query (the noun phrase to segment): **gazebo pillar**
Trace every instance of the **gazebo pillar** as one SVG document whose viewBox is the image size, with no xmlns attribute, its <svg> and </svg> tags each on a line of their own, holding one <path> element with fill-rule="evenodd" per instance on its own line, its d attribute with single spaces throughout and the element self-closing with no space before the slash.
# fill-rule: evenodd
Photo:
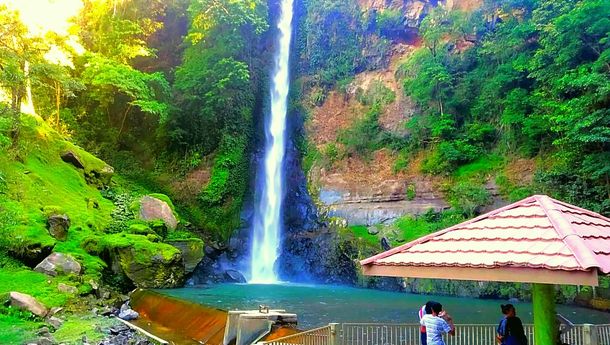
<svg viewBox="0 0 610 345">
<path fill-rule="evenodd" d="M 538 345 L 555 345 L 558 337 L 558 325 L 556 320 L 555 297 L 555 286 L 550 284 L 542 284 L 534 283 L 532 287 L 533 317 L 534 315 L 534 331 L 535 343 Z"/>
</svg>

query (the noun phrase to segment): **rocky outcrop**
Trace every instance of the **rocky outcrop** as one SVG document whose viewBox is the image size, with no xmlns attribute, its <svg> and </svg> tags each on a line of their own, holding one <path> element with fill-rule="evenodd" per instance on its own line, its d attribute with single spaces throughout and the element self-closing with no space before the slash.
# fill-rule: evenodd
<svg viewBox="0 0 610 345">
<path fill-rule="evenodd" d="M 152 345 L 153 343 L 145 336 L 141 334 L 137 331 L 117 321 L 117 324 L 112 327 L 107 331 L 108 335 L 104 339 L 99 342 L 99 345 L 131 345 L 135 344 L 140 345 Z"/>
<path fill-rule="evenodd" d="M 66 141 L 64 144 L 65 147 L 60 156 L 63 161 L 72 165 L 76 168 L 83 171 L 85 179 L 88 184 L 94 185 L 99 187 L 108 186 L 110 183 L 115 170 L 103 161 L 87 152 L 79 147 Z"/>
<path fill-rule="evenodd" d="M 35 271 L 46 274 L 50 276 L 65 275 L 73 274 L 77 275 L 81 273 L 81 265 L 70 255 L 65 254 L 61 253 L 52 253 L 34 268 Z"/>
<path fill-rule="evenodd" d="M 68 216 L 64 214 L 53 214 L 48 217 L 47 222 L 48 230 L 50 235 L 56 239 L 62 241 L 66 241 L 68 234 L 68 230 L 70 226 L 70 220 Z"/>
<path fill-rule="evenodd" d="M 168 229 L 173 230 L 178 226 L 178 221 L 170 205 L 165 201 L 152 196 L 144 196 L 139 200 L 138 218 L 145 221 L 150 221 L 161 220 L 166 225 Z"/>
<path fill-rule="evenodd" d="M 328 229 L 322 229 L 312 232 L 290 233 L 284 240 L 284 248 L 279 260 L 282 280 L 334 284 L 342 284 L 355 285 L 357 281 L 357 266 L 354 260 L 357 256 L 357 249 L 351 242 L 343 240 L 337 233 Z"/>
<path fill-rule="evenodd" d="M 163 243 L 154 243 L 149 241 L 146 236 L 118 234 L 104 237 L 98 245 L 98 248 L 114 273 L 123 277 L 134 286 L 145 288 L 173 288 L 181 286 L 185 277 L 185 268 L 181 253 L 176 247 Z"/>
<path fill-rule="evenodd" d="M 423 177 L 409 180 L 392 179 L 375 181 L 371 178 L 369 184 L 364 181 L 358 184 L 349 180 L 349 175 L 337 173 L 331 175 L 327 175 L 322 178 L 320 183 L 319 202 L 324 209 L 328 217 L 339 217 L 345 219 L 349 225 L 363 225 L 368 226 L 385 223 L 390 223 L 407 214 L 416 215 L 425 213 L 431 209 L 438 212 L 449 207 L 442 194 L 434 188 L 432 182 Z"/>
<path fill-rule="evenodd" d="M 179 249 L 182 255 L 183 262 L 186 274 L 192 273 L 201 261 L 204 255 L 204 244 L 202 240 L 193 238 L 193 239 L 178 240 L 168 241 L 167 243 Z"/>
<path fill-rule="evenodd" d="M 236 283 L 246 283 L 247 281 L 243 274 L 240 272 L 236 270 L 230 270 L 232 269 L 225 271 L 225 277 L 226 275 L 228 281 Z"/>
<path fill-rule="evenodd" d="M 7 298 L 6 304 L 12 307 L 17 309 L 30 311 L 33 314 L 40 317 L 44 317 L 48 312 L 47 308 L 41 303 L 33 297 L 29 295 L 17 292 L 9 292 Z"/>
</svg>

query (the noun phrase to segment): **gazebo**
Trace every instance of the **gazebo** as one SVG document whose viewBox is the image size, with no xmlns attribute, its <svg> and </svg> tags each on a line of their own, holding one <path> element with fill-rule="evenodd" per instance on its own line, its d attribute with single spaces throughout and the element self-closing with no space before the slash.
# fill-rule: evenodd
<svg viewBox="0 0 610 345">
<path fill-rule="evenodd" d="M 610 219 L 591 211 L 556 200 L 544 195 L 535 195 L 443 230 L 431 234 L 361 261 L 364 275 L 422 278 L 533 283 L 533 297 L 535 340 L 538 345 L 554 344 L 557 337 L 557 325 L 555 319 L 555 295 L 554 284 L 598 286 L 598 274 L 610 274 Z"/>
</svg>

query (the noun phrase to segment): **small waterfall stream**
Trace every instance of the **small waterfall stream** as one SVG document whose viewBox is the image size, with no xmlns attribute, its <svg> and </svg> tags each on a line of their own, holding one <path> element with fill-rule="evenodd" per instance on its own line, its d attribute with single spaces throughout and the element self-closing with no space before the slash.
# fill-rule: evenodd
<svg viewBox="0 0 610 345">
<path fill-rule="evenodd" d="M 259 203 L 256 207 L 254 218 L 251 257 L 251 276 L 249 282 L 254 283 L 272 283 L 277 282 L 277 272 L 273 269 L 279 253 L 281 226 L 281 214 L 283 191 L 283 173 L 282 169 L 285 155 L 287 102 L 289 87 L 289 60 L 292 31 L 293 0 L 281 0 L 281 14 L 277 25 L 278 31 L 278 40 L 277 49 L 274 55 L 274 66 L 271 90 L 271 115 L 265 124 L 265 148 L 264 167 L 260 171 L 265 175 L 258 178 L 258 190 L 261 196 Z"/>
</svg>

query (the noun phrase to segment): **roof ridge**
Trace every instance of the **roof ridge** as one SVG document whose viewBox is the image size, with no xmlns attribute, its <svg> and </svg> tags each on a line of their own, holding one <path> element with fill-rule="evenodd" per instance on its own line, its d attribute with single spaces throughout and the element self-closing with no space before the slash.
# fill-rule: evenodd
<svg viewBox="0 0 610 345">
<path fill-rule="evenodd" d="M 601 265 L 586 245 L 581 237 L 573 228 L 571 223 L 565 219 L 561 211 L 555 207 L 555 203 L 557 201 L 545 195 L 535 195 L 534 198 L 538 202 L 561 239 L 571 251 L 579 264 L 586 269 L 595 267 L 596 268 L 601 269 Z"/>
<path fill-rule="evenodd" d="M 564 257 L 573 256 L 572 254 L 552 253 L 548 253 L 534 252 L 529 250 L 503 250 L 491 251 L 484 249 L 471 250 L 455 249 L 450 249 L 439 251 L 428 249 L 423 249 L 419 250 L 413 250 L 408 253 L 454 253 L 452 254 L 461 253 L 489 253 L 512 254 L 529 254 L 543 256 L 562 256 Z"/>
<path fill-rule="evenodd" d="M 536 200 L 536 196 L 531 196 L 529 197 L 508 205 L 497 209 L 461 223 L 455 225 L 443 230 L 438 231 L 402 245 L 383 252 L 376 255 L 360 261 L 361 265 L 369 264 L 378 260 L 402 251 L 418 244 L 426 242 L 430 239 L 454 230 L 457 228 L 476 222 L 497 214 Z"/>
<path fill-rule="evenodd" d="M 568 208 L 572 209 L 577 210 L 595 218 L 599 218 L 604 220 L 605 221 L 610 222 L 610 218 L 604 216 L 596 212 L 579 207 L 559 200 L 554 199 L 550 197 L 546 196 L 548 198 L 554 202 Z"/>
</svg>

